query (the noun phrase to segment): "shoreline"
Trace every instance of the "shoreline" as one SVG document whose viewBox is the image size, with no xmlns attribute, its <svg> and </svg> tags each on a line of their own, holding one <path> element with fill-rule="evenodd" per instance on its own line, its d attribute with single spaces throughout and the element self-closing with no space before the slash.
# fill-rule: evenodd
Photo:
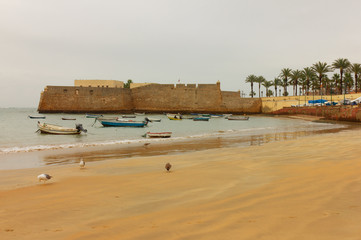
<svg viewBox="0 0 361 240">
<path fill-rule="evenodd" d="M 151 156 L 175 154 L 211 149 L 230 147 L 244 147 L 278 141 L 303 137 L 318 134 L 332 133 L 349 129 L 360 127 L 356 124 L 346 124 L 343 122 L 330 122 L 321 120 L 317 117 L 300 115 L 302 116 L 277 116 L 280 118 L 295 119 L 309 121 L 340 124 L 338 128 L 308 131 L 282 132 L 278 132 L 245 136 L 240 136 L 239 133 L 225 133 L 219 132 L 219 135 L 207 136 L 190 138 L 154 139 L 143 139 L 135 142 L 99 145 L 93 145 L 89 142 L 89 146 L 52 149 L 24 152 L 0 154 L 0 170 L 11 170 L 27 168 L 39 168 L 51 165 L 60 165 L 77 164 L 81 158 L 89 162 L 106 160 L 111 159 L 120 159 L 144 156 Z"/>
<path fill-rule="evenodd" d="M 41 168 L 1 171 L 0 182 L 0 239 L 34 239 L 42 237 L 56 239 L 158 239 L 165 235 L 169 239 L 272 239 L 357 239 L 360 235 L 358 223 L 361 219 L 361 206 L 358 201 L 361 191 L 361 178 L 359 171 L 361 164 L 359 147 L 361 130 L 352 129 L 333 133 L 321 134 L 245 147 L 230 147 L 168 155 L 140 156 L 118 160 L 87 162 L 85 169 L 81 169 L 76 165 L 49 166 Z M 54 176 L 48 183 L 42 184 L 37 182 L 36 176 L 44 171 Z M 173 165 L 170 173 L 165 172 L 164 165 L 167 161 Z"/>
</svg>

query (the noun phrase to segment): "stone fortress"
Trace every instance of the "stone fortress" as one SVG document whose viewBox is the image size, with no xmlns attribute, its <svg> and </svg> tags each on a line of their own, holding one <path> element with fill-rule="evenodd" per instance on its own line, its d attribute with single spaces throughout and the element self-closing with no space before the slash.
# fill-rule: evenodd
<svg viewBox="0 0 361 240">
<path fill-rule="evenodd" d="M 184 113 L 231 113 L 235 114 L 254 113 L 258 113 L 262 112 L 262 100 L 259 98 L 240 98 L 240 92 L 226 91 L 221 91 L 219 80 L 216 84 L 167 84 L 145 83 L 131 83 L 129 88 L 124 88 L 124 82 L 115 80 L 74 80 L 74 86 L 46 86 L 41 94 L 38 109 L 39 113 L 123 113 L 136 112 L 159 113 L 169 112 Z"/>
</svg>

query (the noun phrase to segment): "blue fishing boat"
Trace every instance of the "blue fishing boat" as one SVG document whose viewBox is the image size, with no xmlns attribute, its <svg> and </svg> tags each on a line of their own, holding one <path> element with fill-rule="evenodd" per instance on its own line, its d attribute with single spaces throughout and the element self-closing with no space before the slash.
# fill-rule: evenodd
<svg viewBox="0 0 361 240">
<path fill-rule="evenodd" d="M 96 118 L 103 117 L 103 115 L 87 114 L 86 113 L 86 118 Z"/>
<path fill-rule="evenodd" d="M 200 116 L 199 117 L 195 117 L 194 116 L 193 121 L 209 121 L 210 117 L 206 117 Z"/>
<path fill-rule="evenodd" d="M 100 120 L 100 123 L 105 127 L 143 127 L 147 126 L 148 122 L 147 120 L 141 121 L 123 120 Z"/>
</svg>

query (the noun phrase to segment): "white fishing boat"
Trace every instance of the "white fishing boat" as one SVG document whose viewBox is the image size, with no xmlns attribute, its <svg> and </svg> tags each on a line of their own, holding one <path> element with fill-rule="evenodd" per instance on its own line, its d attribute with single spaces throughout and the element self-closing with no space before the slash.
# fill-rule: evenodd
<svg viewBox="0 0 361 240">
<path fill-rule="evenodd" d="M 76 124 L 76 127 L 74 128 L 65 127 L 57 125 L 45 123 L 42 123 L 38 122 L 38 131 L 41 131 L 39 132 L 49 134 L 68 135 L 72 135 L 79 134 L 82 132 L 87 132 L 87 130 L 82 127 L 82 124 Z"/>
<path fill-rule="evenodd" d="M 230 116 L 229 115 L 228 120 L 249 120 L 249 117 L 247 116 Z"/>
<path fill-rule="evenodd" d="M 147 132 L 146 135 L 146 137 L 151 138 L 170 138 L 172 134 L 172 132 Z"/>
</svg>

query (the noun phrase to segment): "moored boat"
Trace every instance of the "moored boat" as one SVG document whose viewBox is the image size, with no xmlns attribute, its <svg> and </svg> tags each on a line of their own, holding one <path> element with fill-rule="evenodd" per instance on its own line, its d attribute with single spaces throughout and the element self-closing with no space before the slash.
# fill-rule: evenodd
<svg viewBox="0 0 361 240">
<path fill-rule="evenodd" d="M 249 117 L 247 116 L 230 116 L 229 115 L 228 120 L 249 120 Z"/>
<path fill-rule="evenodd" d="M 146 137 L 151 138 L 170 138 L 172 134 L 172 132 L 147 132 L 145 135 Z"/>
<path fill-rule="evenodd" d="M 109 117 L 98 117 L 97 120 L 117 120 L 120 118 L 116 117 L 111 117 L 107 116 Z"/>
<path fill-rule="evenodd" d="M 150 118 L 148 118 L 147 116 L 148 121 L 153 122 L 161 122 L 161 119 L 155 118 L 148 117 Z"/>
<path fill-rule="evenodd" d="M 47 117 L 39 115 L 36 116 L 32 115 L 28 115 L 28 118 L 33 119 L 44 119 Z"/>
<path fill-rule="evenodd" d="M 134 115 L 122 115 L 122 118 L 136 118 L 136 116 Z"/>
<path fill-rule="evenodd" d="M 103 115 L 90 114 L 86 114 L 86 118 L 96 118 L 103 117 Z"/>
<path fill-rule="evenodd" d="M 122 120 L 118 119 L 120 120 L 100 120 L 100 123 L 105 127 L 143 127 L 147 126 L 148 122 L 147 120 L 141 121 L 126 120 Z"/>
<path fill-rule="evenodd" d="M 171 120 L 182 120 L 182 116 L 179 114 L 167 114 L 167 117 Z"/>
<path fill-rule="evenodd" d="M 52 124 L 38 122 L 38 131 L 41 131 L 39 132 L 49 134 L 68 135 L 72 135 L 79 134 L 82 132 L 87 132 L 87 130 L 82 127 L 82 124 L 76 124 L 76 127 L 74 128 L 65 127 Z"/>
<path fill-rule="evenodd" d="M 194 116 L 193 121 L 209 121 L 210 117 L 206 117 L 200 116 L 199 117 L 195 117 Z"/>
<path fill-rule="evenodd" d="M 62 117 L 62 120 L 76 120 L 76 118 L 70 118 Z"/>
</svg>

